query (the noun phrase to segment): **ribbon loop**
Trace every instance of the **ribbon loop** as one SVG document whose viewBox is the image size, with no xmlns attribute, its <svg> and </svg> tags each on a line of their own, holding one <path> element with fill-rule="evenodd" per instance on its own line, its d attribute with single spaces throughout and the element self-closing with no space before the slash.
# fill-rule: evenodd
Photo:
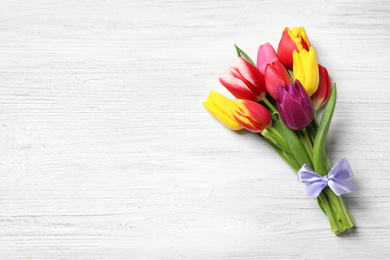
<svg viewBox="0 0 390 260">
<path fill-rule="evenodd" d="M 313 197 L 318 197 L 321 192 L 324 188 L 329 187 L 337 196 L 358 190 L 354 186 L 344 180 L 353 177 L 353 173 L 349 163 L 345 157 L 333 166 L 328 175 L 322 176 L 312 170 L 305 163 L 298 172 L 298 182 L 305 183 L 309 186 L 299 192 Z"/>
</svg>

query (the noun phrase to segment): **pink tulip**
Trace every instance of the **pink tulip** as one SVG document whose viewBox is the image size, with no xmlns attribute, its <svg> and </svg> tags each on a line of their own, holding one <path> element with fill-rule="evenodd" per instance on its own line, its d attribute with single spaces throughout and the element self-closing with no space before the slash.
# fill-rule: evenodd
<svg viewBox="0 0 390 260">
<path fill-rule="evenodd" d="M 262 45 L 261 45 L 258 50 L 257 63 L 257 67 L 259 71 L 260 71 L 262 75 L 265 75 L 265 69 L 267 65 L 275 61 L 278 61 L 278 57 L 274 49 L 270 43 L 266 43 Z"/>
<path fill-rule="evenodd" d="M 251 100 L 256 102 L 263 100 L 266 94 L 266 90 L 263 75 L 250 63 L 240 56 L 237 61 L 228 68 L 223 76 L 219 78 L 220 83 L 228 89 L 236 98 L 241 99 L 246 99 Z"/>
</svg>

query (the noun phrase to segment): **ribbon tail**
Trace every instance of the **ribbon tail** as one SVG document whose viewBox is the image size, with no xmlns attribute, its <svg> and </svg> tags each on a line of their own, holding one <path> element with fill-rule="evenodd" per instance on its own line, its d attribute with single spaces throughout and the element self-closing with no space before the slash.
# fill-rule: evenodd
<svg viewBox="0 0 390 260">
<path fill-rule="evenodd" d="M 358 189 L 349 183 L 345 181 L 337 179 L 330 179 L 328 183 L 329 186 L 334 192 L 337 196 L 355 191 L 359 190 Z"/>
<path fill-rule="evenodd" d="M 298 192 L 304 194 L 305 194 L 312 197 L 318 197 L 321 192 L 327 185 L 327 183 L 325 182 L 315 182 L 310 184 L 304 189 Z"/>
</svg>

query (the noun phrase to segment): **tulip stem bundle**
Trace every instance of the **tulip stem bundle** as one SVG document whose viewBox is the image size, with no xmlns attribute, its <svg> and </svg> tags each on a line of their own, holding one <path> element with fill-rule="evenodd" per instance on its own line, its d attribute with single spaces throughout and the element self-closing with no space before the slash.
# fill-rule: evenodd
<svg viewBox="0 0 390 260">
<path fill-rule="evenodd" d="M 238 57 L 238 61 L 231 65 L 220 79 L 221 84 L 225 86 L 238 100 L 233 101 L 212 90 L 207 100 L 203 104 L 207 110 L 226 126 L 233 130 L 245 129 L 257 134 L 276 151 L 279 155 L 298 175 L 298 181 L 309 184 L 302 192 L 317 198 L 319 206 L 328 218 L 332 232 L 338 234 L 354 226 L 354 222 L 340 195 L 356 190 L 353 186 L 342 181 L 353 176 L 351 169 L 345 158 L 332 167 L 329 158 L 325 145 L 327 135 L 336 104 L 337 92 L 335 83 L 331 92 L 329 77 L 326 69 L 317 63 L 316 53 L 311 45 L 303 28 L 296 27 L 292 30 L 286 28 L 283 33 L 277 54 L 271 45 L 267 43 L 258 48 L 257 67 L 247 54 L 235 45 Z M 327 102 L 319 125 L 316 119 L 316 110 Z M 342 179 L 337 179 L 339 175 L 343 175 Z M 261 100 L 266 106 L 261 105 Z"/>
<path fill-rule="evenodd" d="M 326 137 L 334 110 L 336 102 L 336 86 L 334 86 L 332 94 L 324 111 L 320 126 L 313 127 L 309 126 L 312 138 L 304 127 L 302 133 L 303 138 L 299 138 L 300 134 L 288 129 L 277 115 L 273 121 L 274 129 L 282 127 L 285 135 L 278 140 L 274 135 L 269 135 L 266 130 L 262 132 L 263 138 L 290 166 L 296 173 L 304 163 L 310 167 L 313 167 L 319 174 L 324 175 L 330 171 L 331 167 L 329 158 L 325 146 Z M 353 220 L 348 210 L 345 205 L 341 196 L 337 196 L 331 189 L 325 188 L 318 197 L 319 206 L 328 218 L 333 233 L 338 234 L 354 226 Z M 287 148 L 285 141 L 289 144 Z M 304 148 L 306 144 L 309 149 Z M 317 123 L 313 121 L 312 124 L 314 125 Z M 315 128 L 319 129 L 316 132 Z M 314 148 L 312 145 L 314 142 Z"/>
</svg>

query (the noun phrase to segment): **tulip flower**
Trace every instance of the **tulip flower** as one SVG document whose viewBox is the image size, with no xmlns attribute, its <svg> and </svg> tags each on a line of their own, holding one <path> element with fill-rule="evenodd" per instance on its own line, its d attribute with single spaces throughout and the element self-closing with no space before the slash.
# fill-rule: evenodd
<svg viewBox="0 0 390 260">
<path fill-rule="evenodd" d="M 311 100 L 313 105 L 314 110 L 316 110 L 324 104 L 327 100 L 330 94 L 330 81 L 327 70 L 326 68 L 320 65 L 318 65 L 319 69 L 319 83 L 317 91 L 311 96 Z"/>
<path fill-rule="evenodd" d="M 214 91 L 210 91 L 210 95 L 207 99 L 207 102 L 203 102 L 204 107 L 216 118 L 226 126 L 231 129 L 234 130 L 239 130 L 243 128 L 234 118 L 231 110 L 234 104 L 234 102 L 233 101 Z"/>
<path fill-rule="evenodd" d="M 257 67 L 259 71 L 260 71 L 262 75 L 265 75 L 265 70 L 267 65 L 275 61 L 278 61 L 278 57 L 274 49 L 270 43 L 266 43 L 262 45 L 261 45 L 258 50 L 257 63 Z"/>
<path fill-rule="evenodd" d="M 279 86 L 283 86 L 287 83 L 291 83 L 291 79 L 286 69 L 281 62 L 277 61 L 274 61 L 266 66 L 265 73 L 265 82 L 266 88 L 269 94 L 275 99 L 277 98 L 277 93 Z"/>
<path fill-rule="evenodd" d="M 234 105 L 232 109 L 232 113 L 237 122 L 246 129 L 252 132 L 258 133 L 262 132 L 266 128 L 272 127 L 272 118 L 270 112 L 263 106 L 255 102 L 248 100 L 239 99 L 234 102 Z"/>
<path fill-rule="evenodd" d="M 254 101 L 260 101 L 266 96 L 266 92 L 263 75 L 250 63 L 240 56 L 237 61 L 228 68 L 223 76 L 219 79 L 220 83 L 226 87 L 236 98 L 242 99 L 246 99 Z"/>
<path fill-rule="evenodd" d="M 317 60 L 315 51 L 313 47 L 310 47 L 308 52 L 304 49 L 298 53 L 295 49 L 293 52 L 293 74 L 294 80 L 299 80 L 304 87 L 308 95 L 310 96 L 316 92 L 318 88 L 319 80 L 319 72 Z"/>
<path fill-rule="evenodd" d="M 313 106 L 309 97 L 299 80 L 295 80 L 295 85 L 290 83 L 286 84 L 285 87 L 279 87 L 278 90 L 277 104 L 280 116 L 282 120 L 286 126 L 293 130 L 300 130 L 306 127 L 313 120 L 314 114 Z"/>
<path fill-rule="evenodd" d="M 299 28 L 295 27 L 291 31 L 287 26 L 283 32 L 281 39 L 278 46 L 278 55 L 279 59 L 286 67 L 291 69 L 293 66 L 293 52 L 295 49 L 298 53 L 304 49 L 309 52 L 310 43 L 305 31 L 303 27 Z"/>
</svg>

